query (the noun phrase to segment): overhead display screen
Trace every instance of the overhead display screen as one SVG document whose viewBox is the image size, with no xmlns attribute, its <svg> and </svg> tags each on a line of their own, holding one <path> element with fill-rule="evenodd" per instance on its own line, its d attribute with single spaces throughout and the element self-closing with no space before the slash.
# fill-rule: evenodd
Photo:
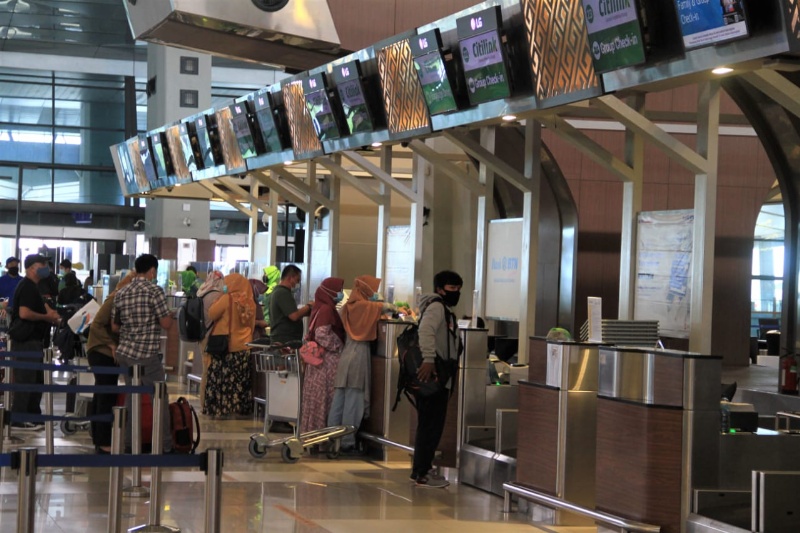
<svg viewBox="0 0 800 533">
<path fill-rule="evenodd" d="M 327 86 L 325 78 L 323 74 L 317 74 L 303 80 L 303 85 L 307 108 L 312 119 L 316 133 L 321 141 L 336 139 L 340 137 L 340 133 L 327 91 Z"/>
<path fill-rule="evenodd" d="M 131 161 L 127 142 L 123 142 L 112 147 L 112 158 L 115 163 L 120 185 L 123 195 L 127 196 L 140 193 L 133 166 Z"/>
<path fill-rule="evenodd" d="M 467 85 L 470 104 L 474 105 L 485 102 L 506 98 L 510 96 L 510 86 L 500 32 L 501 15 L 499 7 L 494 7 L 457 20 L 457 25 L 461 58 Z"/>
<path fill-rule="evenodd" d="M 209 168 L 216 165 L 214 152 L 209 135 L 207 120 L 205 116 L 198 117 L 194 123 L 196 135 L 195 137 L 200 156 L 203 164 L 203 168 Z"/>
<path fill-rule="evenodd" d="M 352 61 L 347 63 L 333 67 L 333 78 L 336 83 L 337 89 L 344 113 L 344 117 L 349 134 L 373 131 L 375 127 L 367 103 L 364 88 L 360 76 L 360 67 L 358 61 Z"/>
<path fill-rule="evenodd" d="M 250 126 L 248 115 L 249 117 L 247 102 L 238 102 L 229 106 L 231 114 L 231 122 L 241 155 L 245 159 L 255 157 L 258 153 L 256 140 Z"/>
<path fill-rule="evenodd" d="M 277 129 L 269 95 L 266 93 L 256 93 L 254 101 L 256 112 L 256 120 L 267 152 L 277 152 L 282 151 L 283 147 L 278 129 Z"/>
<path fill-rule="evenodd" d="M 244 167 L 245 165 L 233 127 L 232 122 L 232 114 L 231 109 L 227 107 L 223 107 L 215 112 L 215 116 L 216 120 L 215 124 L 210 124 L 209 137 L 211 138 L 213 147 L 215 132 L 222 151 L 224 162 L 228 170 L 230 170 Z"/>
<path fill-rule="evenodd" d="M 427 106 L 431 115 L 439 114 L 457 110 L 458 108 L 446 70 L 444 59 L 441 52 L 441 38 L 438 30 L 432 30 L 409 39 L 415 68 L 422 87 Z"/>
<path fill-rule="evenodd" d="M 170 178 L 174 173 L 170 152 L 166 140 L 164 132 L 158 131 L 149 134 L 150 145 L 156 170 L 160 185 L 163 186 L 173 185 Z"/>
<path fill-rule="evenodd" d="M 138 149 L 140 160 L 142 164 L 145 176 L 151 190 L 160 186 L 155 163 L 149 147 L 148 139 L 146 135 L 138 135 Z"/>
<path fill-rule="evenodd" d="M 676 0 L 680 25 L 683 36 L 684 45 L 687 50 L 747 37 L 749 33 L 743 0 Z"/>
<path fill-rule="evenodd" d="M 191 171 L 196 169 L 188 133 L 184 124 L 166 127 L 166 136 L 172 162 L 176 184 L 185 184 L 191 182 Z M 184 136 L 186 140 L 184 145 Z M 193 168 L 190 167 L 189 162 Z"/>
<path fill-rule="evenodd" d="M 138 193 L 148 192 L 151 188 L 140 153 L 140 149 L 139 144 L 140 138 L 137 136 L 126 141 L 125 145 L 127 149 L 128 160 L 130 163 L 136 186 L 135 188 Z M 131 193 L 135 192 L 131 189 Z"/>
<path fill-rule="evenodd" d="M 645 51 L 638 11 L 638 6 L 636 0 L 582 0 L 584 8 L 588 34 L 588 40 L 593 60 L 593 64 L 597 72 L 605 72 L 642 63 L 645 61 Z M 709 2 L 713 0 L 699 0 Z"/>
</svg>

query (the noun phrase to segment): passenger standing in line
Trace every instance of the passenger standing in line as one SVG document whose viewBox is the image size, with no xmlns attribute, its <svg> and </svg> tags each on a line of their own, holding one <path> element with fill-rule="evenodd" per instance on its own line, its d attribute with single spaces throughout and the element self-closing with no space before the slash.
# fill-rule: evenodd
<svg viewBox="0 0 800 533">
<path fill-rule="evenodd" d="M 86 349 L 90 367 L 116 367 L 116 351 L 120 336 L 112 330 L 111 321 L 111 313 L 116 293 L 133 281 L 136 273 L 132 272 L 118 282 L 115 290 L 109 295 L 96 314 L 91 324 Z M 111 422 L 101 422 L 91 421 L 91 428 L 92 441 L 98 454 L 110 453 L 112 426 Z M 112 393 L 100 394 L 95 392 L 92 402 L 92 415 L 106 415 L 112 413 L 112 409 L 116 404 L 117 394 Z M 94 373 L 95 386 L 117 386 L 119 376 L 115 374 Z"/>
<path fill-rule="evenodd" d="M 319 365 L 306 364 L 303 379 L 302 398 L 301 433 L 323 428 L 327 425 L 327 419 L 333 400 L 336 373 L 345 338 L 345 333 L 341 318 L 335 305 L 343 299 L 344 279 L 331 277 L 325 279 L 315 293 L 314 307 L 311 315 L 307 341 L 315 341 L 324 351 Z"/>
<path fill-rule="evenodd" d="M 82 287 L 74 271 L 72 271 L 65 275 L 63 280 L 64 286 L 59 292 L 57 302 L 60 305 L 77 304 L 83 302 L 85 292 Z"/>
<path fill-rule="evenodd" d="M 253 340 L 257 340 L 262 338 L 267 337 L 266 328 L 269 326 L 264 318 L 263 302 L 264 294 L 267 288 L 267 287 L 262 280 L 254 279 L 248 279 L 252 290 L 254 302 L 256 306 L 256 316 Z"/>
<path fill-rule="evenodd" d="M 247 345 L 252 339 L 255 322 L 255 313 L 256 307 L 252 297 L 252 290 L 247 279 L 238 273 L 232 273 L 225 277 L 225 286 L 228 290 L 210 307 L 209 316 L 215 323 L 213 335 L 228 334 L 228 354 L 222 357 L 212 357 L 208 372 L 203 413 L 212 416 L 225 416 L 233 414 L 246 415 L 251 413 L 253 405 L 252 396 L 252 376 L 250 362 L 250 351 Z"/>
<path fill-rule="evenodd" d="M 46 258 L 35 254 L 26 256 L 24 263 L 26 275 L 17 286 L 13 299 L 14 303 L 9 334 L 12 340 L 11 349 L 20 352 L 39 352 L 40 358 L 31 361 L 41 363 L 43 359 L 43 348 L 49 344 L 51 326 L 60 323 L 61 319 L 57 311 L 47 305 L 39 291 L 38 284 L 41 280 L 49 278 L 50 272 Z M 20 391 L 13 394 L 11 413 L 32 414 L 42 414 L 40 405 L 42 392 L 24 392 Z M 45 383 L 42 370 L 16 369 L 14 373 L 14 383 L 37 385 Z M 16 422 L 11 425 L 21 429 L 40 429 L 44 427 L 43 423 Z M 18 319 L 23 327 L 18 335 L 25 335 L 14 337 L 14 323 Z"/>
<path fill-rule="evenodd" d="M 341 316 L 346 335 L 345 343 L 337 369 L 334 395 L 328 421 L 328 426 L 341 425 L 353 425 L 357 430 L 363 419 L 369 417 L 370 400 L 371 354 L 371 342 L 377 338 L 378 322 L 384 312 L 392 312 L 396 310 L 395 306 L 378 301 L 378 290 L 382 280 L 368 275 L 364 275 L 356 278 L 351 294 L 341 311 Z M 357 453 L 355 433 L 341 438 L 342 453 L 349 454 Z"/>
<path fill-rule="evenodd" d="M 270 335 L 272 342 L 282 343 L 302 341 L 303 333 L 303 318 L 310 315 L 314 302 L 310 302 L 298 309 L 292 292 L 301 281 L 301 271 L 296 265 L 288 265 L 283 269 L 280 282 L 274 290 L 270 300 Z"/>
<path fill-rule="evenodd" d="M 263 308 L 263 314 L 264 318 L 269 328 L 270 320 L 270 303 L 272 294 L 280 281 L 281 273 L 279 268 L 275 266 L 269 266 L 264 268 L 264 275 L 262 276 L 262 280 L 267 287 L 262 304 Z"/>
<path fill-rule="evenodd" d="M 208 337 L 213 327 L 213 320 L 210 319 L 210 307 L 223 295 L 224 285 L 224 275 L 219 271 L 213 271 L 207 277 L 205 281 L 198 290 L 197 297 L 202 298 L 204 309 L 204 314 L 207 333 L 205 337 L 199 344 L 199 352 L 202 358 L 202 377 L 199 391 L 201 410 L 205 404 L 205 392 L 207 383 L 208 371 L 211 361 L 211 357 L 205 350 L 208 341 Z"/>
<path fill-rule="evenodd" d="M 52 304 L 54 307 L 58 294 L 59 280 L 53 269 L 53 261 L 47 258 L 47 265 L 49 269 L 49 275 L 45 278 L 39 279 L 38 286 L 40 293 L 48 304 Z"/>
<path fill-rule="evenodd" d="M 174 316 L 167 307 L 166 297 L 163 290 L 155 284 L 158 267 L 158 259 L 150 254 L 143 254 L 136 258 L 135 263 L 136 276 L 129 285 L 118 291 L 114 299 L 111 319 L 112 331 L 119 334 L 119 342 L 116 353 L 117 364 L 129 370 L 133 365 L 142 365 L 142 385 L 151 386 L 156 382 L 165 381 L 166 377 L 160 351 L 160 330 L 169 330 L 173 322 Z M 172 441 L 168 402 L 164 402 L 162 414 L 163 453 L 169 453 L 172 449 Z M 126 436 L 126 447 L 131 445 L 130 416 Z M 130 413 L 131 395 L 127 395 L 126 406 Z M 129 371 L 125 376 L 126 384 L 130 385 L 131 377 Z"/>
<path fill-rule="evenodd" d="M 19 268 L 20 262 L 18 258 L 12 256 L 7 259 L 5 263 L 6 273 L 0 276 L 0 298 L 7 298 L 7 308 L 10 309 L 13 307 L 13 296 L 17 286 L 23 278 L 20 275 Z"/>
<path fill-rule="evenodd" d="M 66 284 L 65 278 L 69 273 L 74 273 L 73 268 L 72 262 L 68 259 L 64 259 L 59 263 L 60 271 L 59 269 L 58 293 L 65 288 Z M 76 282 L 77 280 L 77 274 L 76 276 Z"/>
<path fill-rule="evenodd" d="M 449 481 L 431 475 L 434 456 L 443 432 L 450 395 L 449 389 L 453 386 L 457 370 L 457 361 L 461 351 L 461 342 L 458 334 L 456 317 L 452 310 L 458 303 L 463 280 L 459 274 L 451 271 L 443 271 L 436 274 L 434 278 L 435 293 L 423 295 L 420 301 L 421 316 L 418 331 L 420 348 L 423 358 L 423 362 L 418 371 L 417 377 L 423 382 L 438 378 L 444 382 L 445 387 L 434 395 L 424 398 L 416 397 L 417 422 L 411 478 L 419 487 L 442 488 L 448 486 Z M 436 364 L 437 358 L 441 360 Z"/>
<path fill-rule="evenodd" d="M 200 284 L 198 280 L 195 267 L 189 266 L 185 271 L 180 273 L 181 279 L 181 289 L 186 297 L 196 297 Z"/>
</svg>

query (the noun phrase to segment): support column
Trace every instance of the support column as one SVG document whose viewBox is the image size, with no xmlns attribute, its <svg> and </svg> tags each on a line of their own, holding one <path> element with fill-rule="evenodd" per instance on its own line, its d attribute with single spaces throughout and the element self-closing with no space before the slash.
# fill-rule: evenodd
<svg viewBox="0 0 800 533">
<path fill-rule="evenodd" d="M 620 267 L 619 305 L 618 316 L 619 320 L 633 320 L 635 311 L 634 306 L 636 281 L 637 231 L 638 214 L 642 211 L 642 204 L 644 163 L 644 140 L 642 136 L 630 129 L 626 129 L 625 148 L 625 163 L 631 167 L 633 176 L 631 180 L 623 179 L 622 225 L 621 234 Z M 645 94 L 637 94 L 631 98 L 629 105 L 639 113 L 643 113 L 645 106 Z"/>
<path fill-rule="evenodd" d="M 475 255 L 476 259 L 475 268 L 475 287 L 478 291 L 477 302 L 472 305 L 477 311 L 477 315 L 481 317 L 485 316 L 488 242 L 487 244 L 488 231 L 494 200 L 494 172 L 484 163 L 479 164 L 479 181 L 484 187 L 483 194 L 478 196 L 477 221 L 477 233 Z M 483 148 L 492 153 L 495 151 L 495 131 L 493 127 L 483 127 L 480 132 L 480 143 Z"/>
<path fill-rule="evenodd" d="M 426 287 L 423 283 L 423 235 L 424 213 L 426 182 L 426 177 L 429 171 L 427 163 L 418 155 L 415 152 L 412 158 L 412 188 L 417 197 L 416 201 L 411 203 L 410 221 L 411 233 L 411 238 L 414 245 L 414 268 L 413 273 L 414 279 L 415 297 L 416 295 L 416 287 Z M 416 299 L 410 304 L 418 310 L 419 303 Z"/>
<path fill-rule="evenodd" d="M 379 182 L 379 194 L 384 198 L 384 202 L 378 205 L 377 249 L 376 262 L 376 277 L 386 280 L 386 272 L 387 232 L 391 222 L 391 191 L 385 183 Z M 380 164 L 381 170 L 391 175 L 392 169 L 392 156 L 391 147 L 385 146 L 380 148 Z M 388 288 L 383 286 L 384 296 L 386 296 Z"/>
<path fill-rule="evenodd" d="M 692 249 L 691 317 L 689 351 L 707 354 L 711 353 L 712 323 L 714 250 L 715 238 L 717 181 L 718 175 L 720 88 L 718 82 L 704 82 L 699 85 L 697 128 L 697 153 L 707 161 L 706 172 L 695 176 L 693 251 Z"/>
<path fill-rule="evenodd" d="M 539 235 L 541 176 L 541 123 L 528 119 L 525 124 L 525 147 L 524 176 L 530 180 L 529 190 L 523 193 L 523 214 L 520 282 L 520 286 L 523 297 L 520 302 L 518 363 L 527 364 L 529 359 L 527 339 L 534 334 L 536 321 L 537 277 L 539 258 Z"/>
</svg>

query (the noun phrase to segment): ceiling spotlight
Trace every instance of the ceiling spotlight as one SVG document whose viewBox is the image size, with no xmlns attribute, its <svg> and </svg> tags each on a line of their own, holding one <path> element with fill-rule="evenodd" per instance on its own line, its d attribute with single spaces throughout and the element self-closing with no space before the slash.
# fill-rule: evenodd
<svg viewBox="0 0 800 533">
<path fill-rule="evenodd" d="M 508 114 L 510 115 L 504 115 L 502 118 L 503 121 L 510 122 L 515 121 L 517 120 L 517 116 L 512 114 Z"/>
<path fill-rule="evenodd" d="M 290 160 L 285 162 L 284 163 L 285 166 L 290 166 L 294 164 L 294 162 L 293 160 Z"/>
<path fill-rule="evenodd" d="M 382 146 L 382 142 L 375 142 L 371 143 L 371 146 L 377 148 Z"/>
<path fill-rule="evenodd" d="M 734 69 L 727 67 L 718 67 L 714 69 L 713 68 L 712 73 L 716 75 L 722 75 L 727 74 L 734 71 L 732 70 Z"/>
</svg>

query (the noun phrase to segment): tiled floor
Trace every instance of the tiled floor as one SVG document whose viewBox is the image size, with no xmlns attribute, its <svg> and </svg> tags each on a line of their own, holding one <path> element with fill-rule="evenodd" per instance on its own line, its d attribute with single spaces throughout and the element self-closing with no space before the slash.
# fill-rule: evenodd
<svg viewBox="0 0 800 533">
<path fill-rule="evenodd" d="M 201 416 L 202 436 L 201 450 L 211 447 L 223 449 L 225 462 L 222 495 L 222 531 L 277 533 L 331 532 L 354 533 L 365 531 L 387 533 L 435 532 L 439 533 L 506 532 L 590 532 L 595 528 L 576 528 L 534 527 L 519 515 L 503 516 L 501 498 L 456 483 L 445 489 L 419 489 L 408 480 L 408 462 L 376 462 L 359 459 L 330 460 L 322 456 L 303 457 L 297 464 L 284 464 L 276 447 L 263 459 L 253 459 L 248 452 L 249 435 L 260 430 L 262 424 L 255 419 L 215 421 Z M 108 469 L 81 469 L 65 472 L 40 472 L 37 481 L 35 528 L 37 532 L 91 533 L 107 531 L 108 487 Z M 181 470 L 163 471 L 162 523 L 178 528 L 185 533 L 204 532 L 204 475 L 201 471 Z M 15 471 L 4 469 L 0 478 L 0 533 L 16 532 L 17 480 Z M 125 498 L 123 502 L 123 530 L 147 523 L 150 499 Z M 82 431 L 66 439 L 56 430 L 56 453 L 92 453 L 88 432 Z M 29 436 L 25 445 L 44 446 L 44 431 Z M 172 384 L 170 390 L 172 398 L 184 392 Z M 149 485 L 149 471 L 144 469 L 143 480 Z M 194 404 L 197 397 L 189 396 Z"/>
</svg>

